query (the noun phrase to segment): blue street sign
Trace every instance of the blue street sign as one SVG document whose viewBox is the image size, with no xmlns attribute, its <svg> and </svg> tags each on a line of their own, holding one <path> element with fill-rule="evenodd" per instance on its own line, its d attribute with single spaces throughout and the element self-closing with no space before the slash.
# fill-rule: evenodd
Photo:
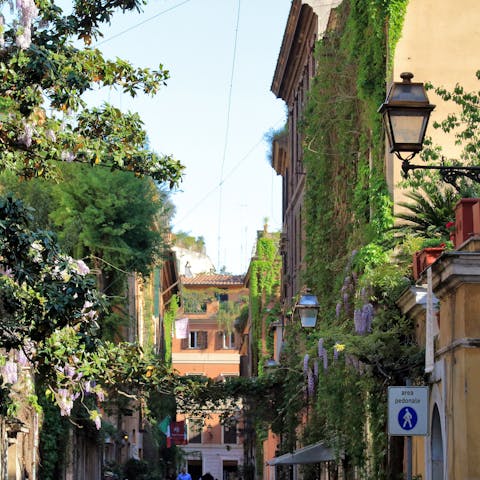
<svg viewBox="0 0 480 480">
<path fill-rule="evenodd" d="M 428 399 L 428 386 L 392 386 L 388 388 L 388 431 L 389 435 L 409 436 L 424 435 L 428 435 L 429 416 L 428 411 L 429 402 Z"/>
</svg>

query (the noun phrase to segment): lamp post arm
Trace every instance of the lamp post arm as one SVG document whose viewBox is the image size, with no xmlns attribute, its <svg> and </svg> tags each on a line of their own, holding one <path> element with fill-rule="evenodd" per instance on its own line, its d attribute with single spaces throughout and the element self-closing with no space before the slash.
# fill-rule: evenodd
<svg viewBox="0 0 480 480">
<path fill-rule="evenodd" d="M 426 170 L 435 170 L 439 171 L 443 181 L 450 184 L 459 192 L 459 187 L 457 183 L 458 179 L 465 176 L 475 182 L 480 183 L 480 166 L 471 166 L 467 167 L 455 166 L 433 165 L 422 165 L 410 164 L 408 159 L 403 159 L 402 168 L 403 175 L 406 179 L 410 170 L 415 170 L 419 169 Z"/>
</svg>

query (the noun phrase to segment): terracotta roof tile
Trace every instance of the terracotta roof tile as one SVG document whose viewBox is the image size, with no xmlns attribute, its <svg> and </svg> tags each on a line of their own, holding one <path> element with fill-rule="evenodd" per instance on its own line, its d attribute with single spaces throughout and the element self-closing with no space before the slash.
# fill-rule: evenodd
<svg viewBox="0 0 480 480">
<path fill-rule="evenodd" d="M 181 283 L 185 285 L 197 285 L 220 286 L 244 286 L 244 275 L 236 275 L 214 274 L 209 273 L 207 274 L 198 274 L 192 277 L 181 276 Z"/>
</svg>

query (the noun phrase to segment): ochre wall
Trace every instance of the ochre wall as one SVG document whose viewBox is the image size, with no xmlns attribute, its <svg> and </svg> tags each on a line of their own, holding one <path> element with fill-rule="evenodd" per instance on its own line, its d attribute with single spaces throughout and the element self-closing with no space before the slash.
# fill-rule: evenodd
<svg viewBox="0 0 480 480">
<path fill-rule="evenodd" d="M 415 75 L 413 81 L 430 82 L 436 86 L 443 86 L 451 89 L 457 82 L 468 91 L 480 90 L 480 82 L 476 79 L 475 72 L 480 69 L 479 47 L 480 43 L 480 6 L 478 0 L 410 0 L 408 5 L 401 37 L 396 47 L 393 63 L 393 78 L 388 80 L 401 81 L 400 76 L 401 72 L 411 72 Z M 448 113 L 454 111 L 453 105 L 444 103 L 433 92 L 428 91 L 430 102 L 436 105 L 427 132 L 443 149 L 444 154 L 449 158 L 456 158 L 458 152 L 452 137 L 435 130 L 432 126 L 434 120 L 444 119 Z M 392 190 L 401 178 L 400 171 L 400 161 L 390 156 L 387 160 L 387 179 Z M 395 203 L 402 199 L 401 191 L 395 190 Z"/>
</svg>

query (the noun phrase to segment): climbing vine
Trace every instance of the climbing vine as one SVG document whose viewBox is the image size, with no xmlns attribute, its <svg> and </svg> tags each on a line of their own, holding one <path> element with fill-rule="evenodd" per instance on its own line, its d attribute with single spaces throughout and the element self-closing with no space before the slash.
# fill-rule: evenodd
<svg viewBox="0 0 480 480">
<path fill-rule="evenodd" d="M 372 1 L 349 0 L 342 3 L 335 11 L 335 28 L 327 32 L 316 46 L 317 71 L 310 90 L 302 124 L 304 139 L 304 162 L 306 170 L 305 215 L 306 240 L 305 281 L 318 297 L 320 326 L 306 336 L 304 332 L 289 333 L 284 359 L 290 368 L 297 369 L 300 360 L 294 349 L 303 343 L 306 354 L 303 360 L 303 396 L 285 406 L 286 418 L 298 419 L 296 426 L 283 426 L 282 451 L 289 451 L 299 435 L 299 412 L 302 404 L 308 418 L 300 435 L 303 444 L 324 440 L 334 449 L 345 470 L 361 469 L 366 478 L 394 478 L 396 467 L 389 464 L 385 454 L 389 447 L 385 429 L 385 398 L 387 385 L 403 382 L 406 375 L 421 379 L 421 353 L 414 341 L 412 325 L 402 317 L 394 302 L 408 283 L 409 267 L 391 247 L 393 238 L 393 216 L 391 199 L 385 182 L 382 125 L 377 110 L 385 97 L 385 80 L 401 30 L 408 0 Z M 305 468 L 305 478 L 314 478 L 315 473 Z M 290 386 L 293 392 L 296 387 L 294 381 Z"/>
<path fill-rule="evenodd" d="M 263 363 L 269 355 L 266 350 L 263 338 L 267 327 L 264 318 L 268 308 L 272 308 L 278 295 L 278 290 L 280 279 L 280 257 L 278 251 L 278 234 L 269 234 L 265 232 L 263 236 L 258 239 L 256 247 L 256 255 L 254 259 L 251 263 L 251 271 L 249 287 L 250 301 L 250 309 L 253 329 L 252 334 L 252 343 L 255 347 L 253 353 L 252 364 L 258 373 L 263 372 Z"/>
</svg>

